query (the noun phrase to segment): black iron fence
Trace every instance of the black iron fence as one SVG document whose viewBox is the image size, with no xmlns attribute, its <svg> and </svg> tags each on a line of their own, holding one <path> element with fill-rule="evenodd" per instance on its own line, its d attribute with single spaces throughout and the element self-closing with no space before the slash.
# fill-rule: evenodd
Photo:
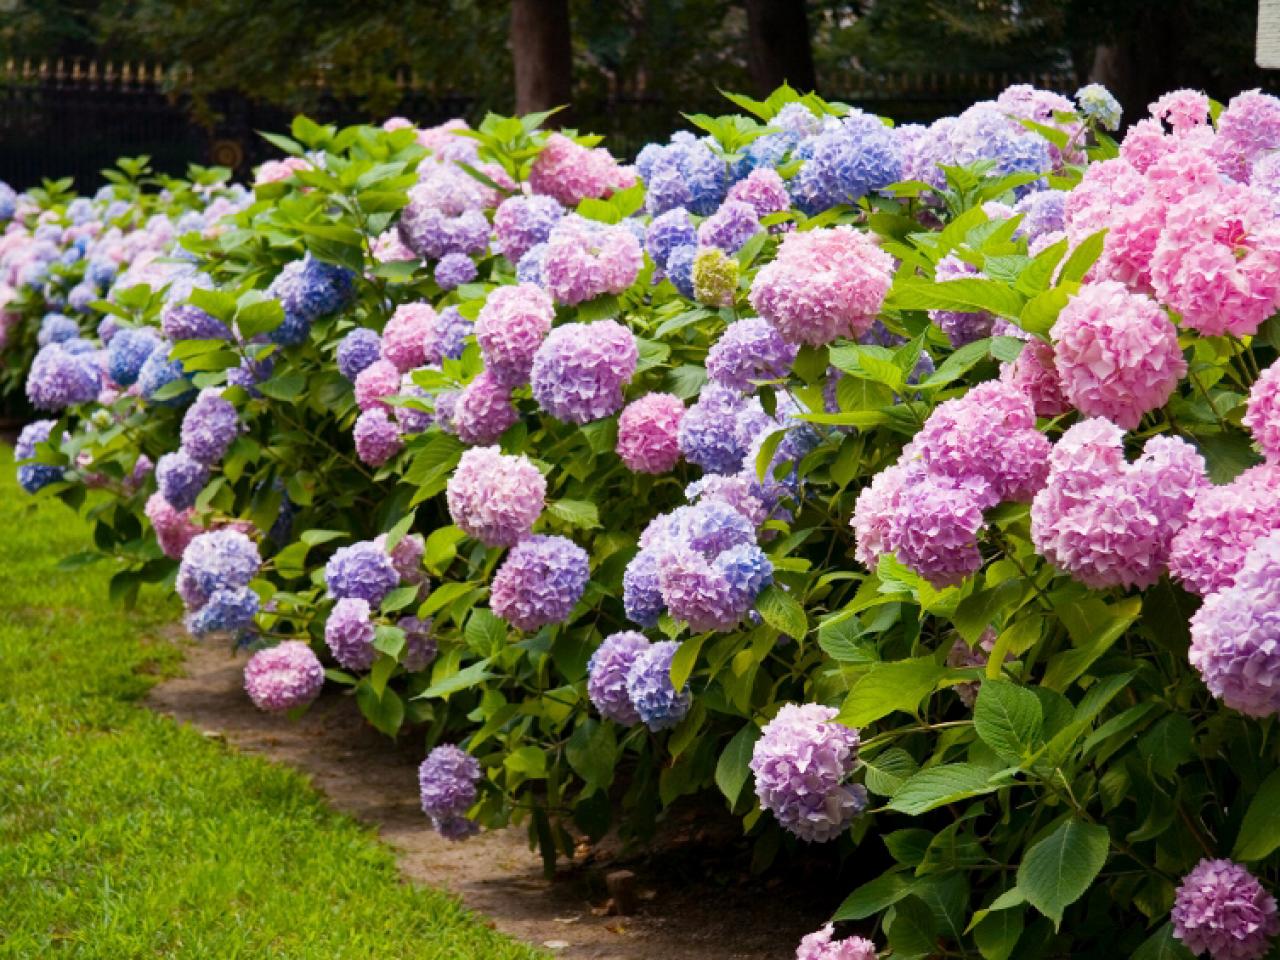
<svg viewBox="0 0 1280 960">
<path fill-rule="evenodd" d="M 236 95 L 219 96 L 210 105 L 213 122 L 197 123 L 190 101 L 170 89 L 182 87 L 162 66 L 61 59 L 57 61 L 10 61 L 0 65 L 0 179 L 22 188 L 49 177 L 73 176 L 81 190 L 91 190 L 100 180 L 100 171 L 121 156 L 148 154 L 157 169 L 178 174 L 190 162 L 223 164 L 242 173 L 274 152 L 255 131 L 287 129 L 289 112 Z M 1066 73 L 936 73 L 854 74 L 843 78 L 829 96 L 904 122 L 925 122 L 960 111 L 975 101 L 991 98 L 1009 84 L 1021 82 L 1069 93 L 1078 86 L 1076 76 Z M 604 134 L 617 154 L 631 157 L 647 140 L 664 138 L 679 121 L 682 109 L 720 110 L 717 105 L 675 103 L 649 98 L 577 104 L 577 126 Z M 442 96 L 418 86 L 412 73 L 396 76 L 401 99 L 394 112 L 428 126 L 458 115 L 474 120 L 483 107 L 465 96 Z M 348 123 L 378 120 L 317 86 L 314 116 L 328 122 Z"/>
</svg>

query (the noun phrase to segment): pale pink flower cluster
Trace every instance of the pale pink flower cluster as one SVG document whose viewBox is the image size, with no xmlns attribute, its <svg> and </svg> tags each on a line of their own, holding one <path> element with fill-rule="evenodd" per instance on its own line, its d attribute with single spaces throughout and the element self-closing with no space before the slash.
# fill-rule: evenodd
<svg viewBox="0 0 1280 960">
<path fill-rule="evenodd" d="M 575 305 L 605 294 L 617 294 L 627 289 L 635 280 L 643 263 L 643 252 L 634 234 L 626 227 L 587 220 L 575 214 L 568 214 L 557 223 L 548 239 L 543 261 L 543 273 L 546 287 L 557 303 Z"/>
<path fill-rule="evenodd" d="M 673 469 L 680 459 L 679 427 L 685 413 L 684 403 L 678 396 L 665 393 L 649 393 L 630 403 L 619 416 L 616 451 L 626 466 L 634 472 L 656 474 L 665 473 Z"/>
<path fill-rule="evenodd" d="M 620 166 L 606 149 L 584 147 L 560 133 L 553 133 L 548 138 L 529 172 L 529 183 L 534 193 L 550 196 L 565 206 L 573 208 L 584 199 L 591 198 L 603 199 L 614 192 L 634 186 L 636 179 L 635 173 L 629 168 Z"/>
<path fill-rule="evenodd" d="M 1269 462 L 1280 462 L 1280 363 L 1274 363 L 1263 372 L 1251 389 L 1243 422 L 1249 430 Z"/>
<path fill-rule="evenodd" d="M 311 169 L 311 163 L 302 157 L 289 156 L 279 160 L 270 160 L 265 162 L 256 170 L 255 185 L 269 184 L 289 179 L 298 171 Z"/>
</svg>

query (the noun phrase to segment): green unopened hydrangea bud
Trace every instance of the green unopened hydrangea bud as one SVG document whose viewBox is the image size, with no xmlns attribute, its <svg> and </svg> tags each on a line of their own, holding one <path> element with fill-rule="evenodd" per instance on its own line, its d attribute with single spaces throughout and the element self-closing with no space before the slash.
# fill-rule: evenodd
<svg viewBox="0 0 1280 960">
<path fill-rule="evenodd" d="M 695 258 L 693 270 L 694 299 L 708 306 L 727 307 L 733 305 L 738 285 L 739 267 L 737 260 L 715 246 L 700 249 Z"/>
<path fill-rule="evenodd" d="M 113 419 L 110 411 L 103 409 L 98 409 L 92 414 L 91 419 L 92 424 L 97 428 L 101 430 L 106 429 L 112 425 Z"/>
</svg>

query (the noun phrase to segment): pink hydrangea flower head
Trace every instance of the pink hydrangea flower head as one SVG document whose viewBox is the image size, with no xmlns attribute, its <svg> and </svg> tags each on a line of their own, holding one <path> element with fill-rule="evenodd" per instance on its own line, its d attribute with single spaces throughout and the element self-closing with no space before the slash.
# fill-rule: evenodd
<svg viewBox="0 0 1280 960">
<path fill-rule="evenodd" d="M 1150 118 L 1141 120 L 1129 127 L 1120 146 L 1120 157 L 1140 173 L 1144 173 L 1157 160 L 1167 155 L 1175 146 L 1173 138 L 1167 136 L 1159 122 Z"/>
<path fill-rule="evenodd" d="M 1280 713 L 1280 626 L 1275 615 L 1274 597 L 1280 585 L 1280 532 L 1273 531 L 1255 541 L 1250 548 L 1233 584 L 1209 595 L 1191 620 L 1190 663 L 1200 674 L 1210 692 L 1228 707 L 1252 717 L 1268 717 Z"/>
<path fill-rule="evenodd" d="M 589 577 L 589 558 L 587 552 L 566 537 L 534 535 L 525 538 L 515 545 L 495 574 L 491 585 L 490 604 L 494 613 L 522 631 L 531 632 L 545 625 L 566 621 L 584 591 Z"/>
<path fill-rule="evenodd" d="M 458 133 L 471 129 L 466 121 L 459 118 L 454 118 L 434 127 L 420 130 L 417 137 L 418 144 L 430 151 L 436 160 L 473 163 L 477 160 L 478 142 Z"/>
<path fill-rule="evenodd" d="M 865 787 L 847 782 L 856 765 L 860 739 L 858 731 L 835 721 L 837 709 L 811 704 L 785 704 L 763 729 L 754 746 L 750 767 L 754 775 L 756 793 L 762 808 L 771 811 L 782 827 L 807 842 L 828 842 L 843 833 L 852 819 L 866 809 L 867 797 Z"/>
<path fill-rule="evenodd" d="M 685 413 L 684 403 L 678 396 L 665 393 L 648 393 L 627 405 L 619 416 L 616 452 L 628 468 L 637 473 L 662 474 L 674 469 L 680 458 L 679 427 Z"/>
<path fill-rule="evenodd" d="M 255 706 L 267 712 L 283 712 L 301 707 L 313 702 L 320 693 L 324 680 L 324 668 L 308 644 L 297 640 L 287 640 L 272 647 L 260 650 L 251 656 L 244 669 L 244 687 Z"/>
<path fill-rule="evenodd" d="M 255 185 L 269 184 L 286 180 L 293 176 L 296 171 L 310 169 L 312 164 L 304 158 L 291 156 L 278 160 L 270 160 L 263 163 L 258 169 L 255 176 Z"/>
<path fill-rule="evenodd" d="M 1048 440 L 1035 429 L 1035 415 L 1030 398 L 1011 383 L 995 380 L 979 384 L 963 396 L 940 404 L 929 417 L 913 442 L 913 448 L 930 472 L 942 474 L 962 482 L 978 478 L 991 486 L 992 496 L 988 506 L 1003 500 L 1028 501 L 1042 485 L 1047 472 Z"/>
<path fill-rule="evenodd" d="M 848 226 L 788 233 L 779 245 L 777 257 L 756 274 L 749 300 L 758 313 L 772 322 L 787 341 L 822 346 L 842 336 L 853 340 L 865 333 L 879 312 L 892 281 L 895 261 L 867 234 Z"/>
<path fill-rule="evenodd" d="M 1243 422 L 1249 430 L 1269 462 L 1280 462 L 1280 363 L 1274 363 L 1263 372 L 1251 389 Z"/>
<path fill-rule="evenodd" d="M 545 503 L 546 479 L 526 457 L 502 454 L 497 447 L 477 447 L 464 452 L 446 488 L 446 499 L 453 522 L 471 536 L 489 546 L 513 546 L 529 534 Z"/>
<path fill-rule="evenodd" d="M 1104 416 L 1128 430 L 1136 427 L 1145 413 L 1165 405 L 1187 369 L 1172 322 L 1158 304 L 1145 295 L 1132 293 L 1115 280 L 1084 285 L 1062 309 L 1050 333 L 1055 340 L 1053 361 L 1066 399 L 1087 416 Z"/>
<path fill-rule="evenodd" d="M 1176 892 L 1171 915 L 1174 926 L 1174 936 L 1196 955 L 1208 953 L 1212 960 L 1260 960 L 1270 952 L 1271 941 L 1280 931 L 1276 900 L 1244 866 L 1227 859 L 1203 859 L 1183 879 Z"/>
<path fill-rule="evenodd" d="M 400 392 L 401 372 L 394 364 L 387 360 L 378 360 L 366 367 L 357 375 L 354 386 L 355 397 L 358 405 L 362 411 L 377 408 L 390 412 L 391 408 L 384 399 Z"/>
<path fill-rule="evenodd" d="M 624 726 L 634 726 L 641 719 L 627 692 L 626 679 L 637 657 L 650 647 L 649 640 L 636 631 L 623 631 L 606 636 L 589 660 L 587 689 L 589 698 L 602 717 Z"/>
<path fill-rule="evenodd" d="M 563 422 L 582 424 L 600 419 L 618 411 L 623 406 L 623 389 L 635 374 L 638 358 L 638 349 L 634 337 L 626 327 L 613 320 L 602 320 L 589 323 L 570 323 L 555 328 L 539 346 L 533 359 L 531 377 L 534 398 L 545 411 Z"/>
<path fill-rule="evenodd" d="M 353 434 L 357 454 L 362 462 L 374 467 L 380 467 L 397 454 L 403 447 L 399 429 L 386 410 L 380 407 L 373 407 L 360 413 L 354 425 Z"/>
<path fill-rule="evenodd" d="M 1037 417 L 1054 418 L 1067 412 L 1072 408 L 1064 394 L 1062 384 L 1055 365 L 1053 348 L 1042 341 L 1032 339 L 1023 349 L 1014 361 L 1002 366 L 1001 375 L 1003 379 L 1019 389 L 1030 399 Z"/>
<path fill-rule="evenodd" d="M 429 303 L 409 303 L 398 306 L 385 326 L 381 340 L 381 358 L 393 364 L 401 374 L 426 364 L 425 343 L 437 323 L 437 314 Z"/>
<path fill-rule="evenodd" d="M 791 200 L 782 177 L 772 167 L 761 167 L 755 169 L 746 177 L 736 182 L 728 191 L 727 200 L 746 203 L 753 209 L 758 218 L 763 218 L 772 214 L 783 212 L 790 208 Z M 776 224 L 768 228 L 770 232 L 779 233 L 784 231 L 784 224 Z"/>
<path fill-rule="evenodd" d="M 555 316 L 554 304 L 546 292 L 536 285 L 523 283 L 513 286 L 503 286 L 492 291 L 479 312 L 474 330 L 487 370 L 498 383 L 510 387 L 520 386 L 528 382 L 534 355 L 550 330 Z"/>
<path fill-rule="evenodd" d="M 575 305 L 605 294 L 617 294 L 627 289 L 635 280 L 644 261 L 639 239 L 625 226 L 620 224 L 610 225 L 585 219 L 575 214 L 569 214 L 559 221 L 551 231 L 542 260 L 545 287 L 558 304 Z"/>
<path fill-rule="evenodd" d="M 1246 471 L 1230 483 L 1222 486 L 1206 486 L 1199 491 L 1185 524 L 1172 541 L 1169 563 L 1170 571 L 1191 592 L 1204 596 L 1232 585 L 1250 549 L 1255 542 L 1280 526 L 1280 471 L 1270 465 L 1261 465 Z"/>
<path fill-rule="evenodd" d="M 828 923 L 821 929 L 805 936 L 801 941 L 796 952 L 796 960 L 876 960 L 877 951 L 874 942 L 858 936 L 835 940 L 833 924 Z"/>
<path fill-rule="evenodd" d="M 606 149 L 584 147 L 560 133 L 551 133 L 529 172 L 529 184 L 535 194 L 550 196 L 566 207 L 573 208 L 586 198 L 602 199 L 615 191 L 627 188 L 635 184 L 635 172 L 619 165 Z"/>
<path fill-rule="evenodd" d="M 152 525 L 159 545 L 166 557 L 177 560 L 181 558 L 187 546 L 203 529 L 195 522 L 193 509 L 189 508 L 179 511 L 173 508 L 159 491 L 150 496 L 144 508 L 145 514 Z"/>
<path fill-rule="evenodd" d="M 511 400 L 511 390 L 498 382 L 486 371 L 478 375 L 459 394 L 449 413 L 449 424 L 453 432 L 464 442 L 470 444 L 491 444 L 519 420 L 519 415 Z"/>
<path fill-rule="evenodd" d="M 1091 588 L 1148 586 L 1156 582 L 1167 566 L 1172 539 L 1183 525 L 1199 490 L 1207 483 L 1203 458 L 1192 446 L 1179 438 L 1160 436 L 1150 438 L 1142 456 L 1131 465 L 1124 459 L 1123 430 L 1102 418 L 1095 418 L 1073 425 L 1056 444 L 1049 459 L 1049 478 L 1032 503 L 1032 539 L 1038 551 L 1057 567 Z"/>
<path fill-rule="evenodd" d="M 1151 285 L 1159 299 L 1182 315 L 1182 324 L 1206 335 L 1253 335 L 1262 322 L 1280 307 L 1280 226 L 1272 216 L 1270 197 L 1247 185 L 1228 183 L 1187 196 L 1169 209 L 1151 260 Z"/>
<path fill-rule="evenodd" d="M 885 532 L 885 545 L 903 563 L 939 589 L 960 584 L 981 567 L 982 559 L 976 542 L 983 526 L 983 510 L 991 501 L 991 489 L 985 481 L 975 476 L 960 479 L 916 469 L 909 471 L 908 480 L 899 490 L 895 510 L 890 514 Z"/>
<path fill-rule="evenodd" d="M 1175 134 L 1185 132 L 1197 126 L 1207 124 L 1209 119 L 1209 101 L 1207 95 L 1202 92 L 1188 89 L 1179 89 L 1165 94 L 1152 103 L 1149 108 L 1153 118 L 1167 123 Z"/>
<path fill-rule="evenodd" d="M 325 641 L 337 662 L 349 670 L 362 671 L 369 669 L 378 654 L 373 645 L 376 629 L 371 617 L 371 608 L 369 602 L 359 597 L 345 597 L 336 602 L 325 624 Z"/>
</svg>

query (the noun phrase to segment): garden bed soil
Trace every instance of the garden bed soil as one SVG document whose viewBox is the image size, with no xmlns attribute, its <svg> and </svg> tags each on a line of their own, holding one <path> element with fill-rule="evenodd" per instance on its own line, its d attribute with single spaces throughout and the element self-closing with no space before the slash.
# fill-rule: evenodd
<svg viewBox="0 0 1280 960">
<path fill-rule="evenodd" d="M 762 878 L 750 876 L 745 847 L 735 836 L 718 836 L 720 824 L 697 816 L 669 826 L 655 851 L 625 858 L 605 845 L 583 853 L 582 863 L 566 864 L 548 881 L 536 851 L 530 851 L 523 828 L 484 832 L 462 844 L 445 841 L 433 831 L 418 805 L 416 767 L 421 758 L 420 738 L 407 736 L 394 743 L 365 724 L 349 695 L 327 691 L 299 721 L 261 713 L 251 706 L 241 687 L 245 654 L 230 654 L 225 646 L 186 644 L 185 675 L 162 682 L 149 695 L 149 705 L 241 750 L 262 755 L 304 771 L 338 810 L 376 828 L 395 851 L 404 874 L 414 881 L 449 890 L 507 934 L 573 960 L 781 960 L 793 956 L 799 937 L 821 925 L 848 887 L 819 861 Z M 605 877 L 624 868 L 634 873 L 635 910 L 627 917 L 613 914 Z"/>
</svg>

